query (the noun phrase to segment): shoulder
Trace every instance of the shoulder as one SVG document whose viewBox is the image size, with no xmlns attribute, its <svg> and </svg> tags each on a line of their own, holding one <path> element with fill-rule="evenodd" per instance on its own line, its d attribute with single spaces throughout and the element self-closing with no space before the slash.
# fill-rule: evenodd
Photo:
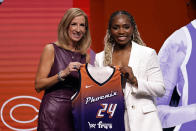
<svg viewBox="0 0 196 131">
<path fill-rule="evenodd" d="M 45 51 L 54 51 L 54 45 L 52 44 L 46 44 L 44 48 Z"/>
<path fill-rule="evenodd" d="M 43 50 L 42 55 L 53 55 L 54 53 L 54 45 L 52 44 L 46 44 Z"/>
<path fill-rule="evenodd" d="M 136 49 L 136 53 L 137 51 L 140 55 L 144 56 L 149 55 L 156 54 L 156 51 L 152 48 L 145 46 L 140 45 L 134 42 L 133 43 L 133 47 L 135 51 Z"/>
<path fill-rule="evenodd" d="M 181 28 L 172 33 L 165 41 L 160 49 L 159 54 L 158 52 L 159 57 L 166 58 L 170 56 L 171 58 L 178 54 L 178 52 L 181 52 L 186 53 L 187 48 L 190 47 L 190 42 L 191 40 L 189 32 L 186 26 L 185 26 Z"/>
<path fill-rule="evenodd" d="M 164 43 L 176 43 L 177 44 L 181 42 L 185 37 L 184 37 L 186 33 L 187 29 L 188 30 L 186 26 L 185 26 L 183 27 L 182 27 L 179 29 L 175 31 L 168 37 Z"/>
<path fill-rule="evenodd" d="M 186 47 L 187 45 L 187 39 L 189 36 L 189 32 L 187 27 L 185 26 L 184 26 L 179 29 L 175 31 L 164 41 L 163 45 L 160 50 L 164 49 L 165 48 L 170 48 L 172 46 L 177 46 L 182 45 Z"/>
</svg>

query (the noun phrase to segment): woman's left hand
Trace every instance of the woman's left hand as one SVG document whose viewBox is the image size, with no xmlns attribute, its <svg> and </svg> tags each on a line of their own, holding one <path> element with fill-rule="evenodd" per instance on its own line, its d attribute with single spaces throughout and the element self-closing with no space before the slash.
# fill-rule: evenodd
<svg viewBox="0 0 196 131">
<path fill-rule="evenodd" d="M 119 70 L 128 81 L 129 82 L 133 85 L 137 87 L 138 83 L 137 84 L 137 79 L 134 75 L 131 67 L 127 66 L 123 66 L 122 68 L 121 66 Z"/>
</svg>

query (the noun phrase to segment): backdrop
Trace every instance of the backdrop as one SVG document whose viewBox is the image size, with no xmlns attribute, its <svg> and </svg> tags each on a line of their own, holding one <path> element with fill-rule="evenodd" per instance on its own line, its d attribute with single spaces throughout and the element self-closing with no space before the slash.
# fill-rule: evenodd
<svg viewBox="0 0 196 131">
<path fill-rule="evenodd" d="M 49 43 L 56 41 L 57 37 L 57 27 L 61 18 L 67 9 L 71 7 L 77 7 L 83 9 L 89 17 L 91 34 L 92 36 L 92 45 L 91 47 L 96 53 L 103 50 L 103 40 L 107 27 L 107 23 L 111 13 L 117 10 L 126 10 L 131 13 L 134 17 L 138 26 L 139 31 L 144 42 L 150 47 L 154 48 L 158 52 L 166 38 L 176 30 L 190 22 L 190 19 L 187 15 L 186 2 L 183 0 L 166 0 L 162 1 L 152 0 L 145 1 L 135 0 L 77 0 L 12 0 L 0 0 L 0 77 L 0 97 L 1 95 L 0 104 L 0 131 L 19 130 L 36 130 L 37 117 L 39 106 L 43 93 L 37 94 L 34 89 L 34 81 L 38 63 L 39 63 L 39 59 L 44 46 Z"/>
</svg>

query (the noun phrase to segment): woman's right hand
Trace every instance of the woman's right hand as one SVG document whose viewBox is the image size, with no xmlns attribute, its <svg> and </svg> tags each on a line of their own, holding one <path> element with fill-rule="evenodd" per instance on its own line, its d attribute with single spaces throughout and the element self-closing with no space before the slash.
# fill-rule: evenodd
<svg viewBox="0 0 196 131">
<path fill-rule="evenodd" d="M 61 76 L 62 77 L 64 78 L 72 72 L 77 71 L 79 70 L 82 64 L 79 62 L 70 62 L 68 66 L 63 70 L 62 69 Z"/>
</svg>

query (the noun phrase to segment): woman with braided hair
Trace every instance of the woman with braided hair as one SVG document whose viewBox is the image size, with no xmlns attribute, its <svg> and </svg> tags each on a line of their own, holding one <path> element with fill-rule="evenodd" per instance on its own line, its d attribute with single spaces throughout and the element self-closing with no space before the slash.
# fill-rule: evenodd
<svg viewBox="0 0 196 131">
<path fill-rule="evenodd" d="M 156 106 L 154 99 L 154 97 L 159 97 L 164 95 L 165 91 L 162 75 L 157 57 L 155 50 L 145 46 L 144 42 L 142 40 L 138 31 L 137 26 L 135 22 L 133 17 L 128 12 L 124 11 L 117 11 L 112 14 L 109 21 L 107 32 L 105 38 L 105 47 L 103 52 L 96 54 L 95 65 L 98 66 L 120 66 L 120 70 L 126 79 L 126 84 L 124 89 L 124 95 L 126 107 L 125 114 L 125 127 L 126 131 L 161 131 L 162 129 L 160 121 L 158 117 Z"/>
</svg>

